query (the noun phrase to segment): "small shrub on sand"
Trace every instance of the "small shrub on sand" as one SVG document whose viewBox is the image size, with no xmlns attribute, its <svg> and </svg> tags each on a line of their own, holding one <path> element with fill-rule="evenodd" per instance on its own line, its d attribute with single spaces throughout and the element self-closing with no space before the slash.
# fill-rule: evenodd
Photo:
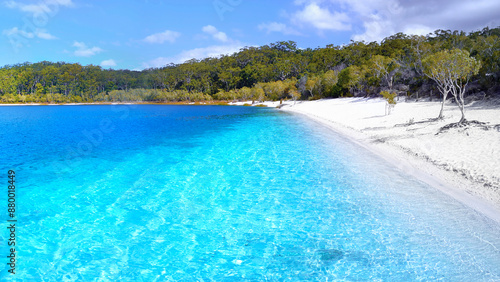
<svg viewBox="0 0 500 282">
<path fill-rule="evenodd" d="M 390 115 L 391 111 L 394 107 L 396 105 L 396 101 L 395 99 L 397 95 L 396 93 L 387 91 L 383 91 L 380 93 L 387 102 L 386 107 L 386 115 Z"/>
</svg>

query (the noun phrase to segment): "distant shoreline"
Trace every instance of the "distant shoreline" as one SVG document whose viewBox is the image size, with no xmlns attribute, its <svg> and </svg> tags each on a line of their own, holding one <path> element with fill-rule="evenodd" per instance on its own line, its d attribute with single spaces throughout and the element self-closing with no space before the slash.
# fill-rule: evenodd
<svg viewBox="0 0 500 282">
<path fill-rule="evenodd" d="M 254 106 L 277 107 L 282 102 L 278 101 L 273 101 L 255 102 L 252 105 L 252 101 L 240 101 L 236 102 L 220 101 L 203 101 L 201 102 L 99 102 L 77 103 L 0 103 L 0 107 L 3 106 L 62 106 L 93 105 L 189 105 L 208 106 L 212 105 L 237 106 Z M 290 101 L 287 102 L 290 103 Z"/>
</svg>

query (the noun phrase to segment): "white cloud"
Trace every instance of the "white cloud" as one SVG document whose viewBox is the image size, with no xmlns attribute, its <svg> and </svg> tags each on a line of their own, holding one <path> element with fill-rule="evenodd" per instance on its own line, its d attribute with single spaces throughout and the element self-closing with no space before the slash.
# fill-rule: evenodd
<svg viewBox="0 0 500 282">
<path fill-rule="evenodd" d="M 37 30 L 37 32 L 35 33 L 37 37 L 41 39 L 50 40 L 57 39 L 56 37 L 43 30 Z"/>
<path fill-rule="evenodd" d="M 431 29 L 431 28 L 424 25 L 418 24 L 413 24 L 406 26 L 403 31 L 405 34 L 414 35 L 426 35 L 435 31 L 435 29 Z"/>
<path fill-rule="evenodd" d="M 148 62 L 142 64 L 142 68 L 162 67 L 171 63 L 177 64 L 186 62 L 191 59 L 202 59 L 210 57 L 219 57 L 222 55 L 230 55 L 238 51 L 244 47 L 242 43 L 237 42 L 232 44 L 226 45 L 220 45 L 210 46 L 203 48 L 199 48 L 188 50 L 183 51 L 179 54 L 172 57 L 159 57 Z"/>
<path fill-rule="evenodd" d="M 74 55 L 76 56 L 89 57 L 97 54 L 103 51 L 101 48 L 97 47 L 89 47 L 84 43 L 75 41 L 73 45 L 73 46 L 77 48 L 78 49 L 74 51 Z"/>
<path fill-rule="evenodd" d="M 286 24 L 282 23 L 275 22 L 271 22 L 269 23 L 263 23 L 258 26 L 259 30 L 264 30 L 268 34 L 274 32 L 279 32 L 288 35 L 300 35 L 300 32 L 287 26 Z"/>
<path fill-rule="evenodd" d="M 24 30 L 22 30 L 16 27 L 6 30 L 4 30 L 3 33 L 4 35 L 11 36 L 17 35 L 30 39 L 37 37 L 36 38 L 48 40 L 56 39 L 56 37 L 50 34 L 43 29 L 37 29 L 33 32 L 28 32 Z"/>
<path fill-rule="evenodd" d="M 158 43 L 160 44 L 166 42 L 164 41 L 169 41 L 170 43 L 174 43 L 179 36 L 182 35 L 178 32 L 167 30 L 163 32 L 150 35 L 145 38 L 144 39 L 145 42 L 152 43 Z"/>
<path fill-rule="evenodd" d="M 216 40 L 223 42 L 228 42 L 229 40 L 226 34 L 226 33 L 219 31 L 215 27 L 211 25 L 207 25 L 202 28 L 202 31 L 210 35 Z"/>
<path fill-rule="evenodd" d="M 341 13 L 337 12 L 331 13 L 327 7 L 320 7 L 317 3 L 313 2 L 305 6 L 304 9 L 297 12 L 292 16 L 292 21 L 298 25 L 310 25 L 317 29 L 321 31 L 324 30 L 342 31 L 351 29 L 350 19 L 348 15 L 343 12 Z"/>
<path fill-rule="evenodd" d="M 357 34 L 352 36 L 353 41 L 364 41 L 368 42 L 379 41 L 388 36 L 394 34 L 392 31 L 391 33 L 390 22 L 382 20 L 379 16 L 375 15 L 371 15 L 370 19 L 362 23 L 366 31 L 362 34 Z"/>
<path fill-rule="evenodd" d="M 352 32 L 352 39 L 358 41 L 379 41 L 398 32 L 403 32 L 407 34 L 426 35 L 438 29 L 472 31 L 481 29 L 487 26 L 496 27 L 500 25 L 500 1 L 494 0 L 442 0 L 438 1 L 434 0 L 409 1 L 405 0 L 362 0 L 358 1 L 346 0 L 294 0 L 295 11 L 284 12 L 281 16 L 289 21 L 282 23 L 273 22 L 259 25 L 259 29 L 268 32 L 280 32 L 284 34 L 291 34 L 290 30 L 298 30 L 303 34 L 310 30 L 322 33 L 327 32 L 348 31 Z"/>
<path fill-rule="evenodd" d="M 500 25 L 500 20 L 498 12 L 500 9 L 500 2 L 493 0 L 478 0 L 473 2 L 466 0 L 443 0 L 439 1 L 429 0 L 412 1 L 394 0 L 380 0 L 360 1 L 338 0 L 330 0 L 331 3 L 341 4 L 353 20 L 361 22 L 363 27 L 361 31 L 358 30 L 353 36 L 353 40 L 379 41 L 386 37 L 394 34 L 398 32 L 403 32 L 407 34 L 426 35 L 438 29 L 443 29 L 471 31 L 481 29 L 486 26 L 495 27 Z"/>
<path fill-rule="evenodd" d="M 110 60 L 105 60 L 100 63 L 100 66 L 104 68 L 114 67 L 117 66 L 116 62 L 112 59 L 108 59 Z"/>
<path fill-rule="evenodd" d="M 7 1 L 3 3 L 9 8 L 16 9 L 24 12 L 31 13 L 37 15 L 37 14 L 46 13 L 52 15 L 58 12 L 60 6 L 69 7 L 75 5 L 71 0 L 43 0 L 36 4 L 27 4 L 21 3 L 17 1 Z"/>
<path fill-rule="evenodd" d="M 35 3 L 32 3 L 36 1 L 29 1 L 33 4 L 28 4 L 18 1 L 9 0 L 2 3 L 8 8 L 18 10 L 30 14 L 31 17 L 27 16 L 31 21 L 25 24 L 24 28 L 21 30 L 14 28 L 10 30 L 4 31 L 4 34 L 17 35 L 26 38 L 37 38 L 47 40 L 52 40 L 57 38 L 44 29 L 34 27 L 42 27 L 46 25 L 49 17 L 53 17 L 59 12 L 60 6 L 66 7 L 70 7 L 74 5 L 72 0 L 40 0 Z M 11 43 L 21 48 L 23 44 Z M 25 30 L 28 28 L 30 29 L 29 31 Z"/>
<path fill-rule="evenodd" d="M 284 33 L 287 27 L 286 24 L 274 22 L 272 22 L 270 23 L 261 24 L 257 27 L 261 30 L 265 30 L 268 32 L 266 33 L 275 32 L 282 32 Z"/>
<path fill-rule="evenodd" d="M 222 55 L 229 55 L 239 51 L 243 46 L 238 43 L 227 45 L 218 45 L 201 48 L 197 48 L 181 52 L 177 57 L 177 62 L 184 62 L 192 58 L 201 59 L 209 57 L 218 57 Z"/>
<path fill-rule="evenodd" d="M 24 37 L 27 38 L 34 38 L 34 34 L 30 32 L 27 32 L 23 30 L 20 30 L 16 27 L 14 27 L 14 28 L 6 30 L 3 31 L 3 34 L 9 36 L 19 35 Z"/>
</svg>

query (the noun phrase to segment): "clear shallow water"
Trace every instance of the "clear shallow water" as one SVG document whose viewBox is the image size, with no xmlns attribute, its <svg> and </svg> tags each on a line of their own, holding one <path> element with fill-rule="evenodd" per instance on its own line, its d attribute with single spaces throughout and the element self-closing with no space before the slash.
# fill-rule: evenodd
<svg viewBox="0 0 500 282">
<path fill-rule="evenodd" d="M 20 281 L 190 281 L 198 279 L 222 281 L 299 280 L 327 281 L 338 280 L 406 281 L 411 280 L 500 281 L 500 227 L 445 195 L 411 178 L 344 139 L 305 119 L 270 109 L 208 106 L 204 107 L 143 105 L 139 106 L 110 106 L 0 107 L 0 170 L 2 182 L 6 183 L 7 169 L 16 169 L 18 193 L 18 273 L 15 277 Z M 7 254 L 6 239 L 8 235 L 6 229 L 2 232 L 0 255 Z M 2 262 L 0 279 L 12 278 Z M 6 203 L 6 193 L 1 193 L 0 202 Z"/>
</svg>

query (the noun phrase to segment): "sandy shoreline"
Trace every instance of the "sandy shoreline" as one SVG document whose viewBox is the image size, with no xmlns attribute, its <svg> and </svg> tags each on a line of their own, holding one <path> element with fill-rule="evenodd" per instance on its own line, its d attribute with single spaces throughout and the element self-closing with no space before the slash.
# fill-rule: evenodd
<svg viewBox="0 0 500 282">
<path fill-rule="evenodd" d="M 436 135 L 444 125 L 459 121 L 461 115 L 457 106 L 450 104 L 445 105 L 445 121 L 427 122 L 439 114 L 440 102 L 403 102 L 398 104 L 391 115 L 385 116 L 385 101 L 379 99 L 345 98 L 337 99 L 300 102 L 288 102 L 281 110 L 304 115 L 339 133 L 398 167 L 403 171 L 438 189 L 488 217 L 500 223 L 500 132 L 499 127 L 491 127 L 490 131 L 479 127 L 463 128 L 454 128 Z M 466 116 L 469 120 L 476 120 L 493 125 L 500 125 L 500 108 L 477 104 L 467 107 Z"/>
</svg>

